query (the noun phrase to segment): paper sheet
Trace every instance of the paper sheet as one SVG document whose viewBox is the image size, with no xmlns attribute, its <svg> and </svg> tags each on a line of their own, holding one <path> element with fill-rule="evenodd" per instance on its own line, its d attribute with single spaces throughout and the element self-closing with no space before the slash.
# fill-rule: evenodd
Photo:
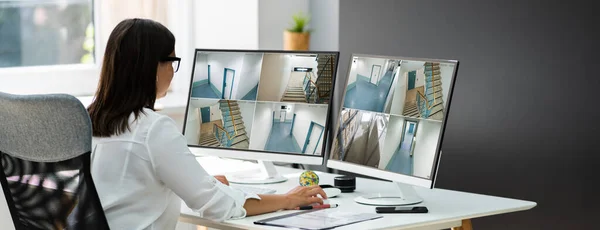
<svg viewBox="0 0 600 230">
<path fill-rule="evenodd" d="M 310 211 L 273 218 L 261 221 L 263 224 L 288 227 L 314 230 L 331 228 L 350 224 L 378 218 L 382 217 L 382 215 L 371 213 L 354 213 L 341 211 L 340 209 L 334 208 L 327 208 L 329 209 L 311 210 Z"/>
</svg>

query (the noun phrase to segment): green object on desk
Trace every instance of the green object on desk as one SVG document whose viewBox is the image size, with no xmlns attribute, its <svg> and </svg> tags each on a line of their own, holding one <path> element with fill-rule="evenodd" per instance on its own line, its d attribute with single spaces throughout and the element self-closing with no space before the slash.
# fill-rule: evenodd
<svg viewBox="0 0 600 230">
<path fill-rule="evenodd" d="M 319 176 L 313 171 L 309 170 L 302 172 L 299 178 L 299 182 L 301 186 L 309 186 L 318 185 L 319 183 Z"/>
</svg>

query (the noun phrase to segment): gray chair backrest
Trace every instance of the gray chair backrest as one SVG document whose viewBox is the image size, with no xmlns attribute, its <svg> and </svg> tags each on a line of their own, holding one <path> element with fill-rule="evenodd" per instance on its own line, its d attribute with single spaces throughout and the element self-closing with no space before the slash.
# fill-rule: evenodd
<svg viewBox="0 0 600 230">
<path fill-rule="evenodd" d="M 40 162 L 55 162 L 73 158 L 90 151 L 92 134 L 91 122 L 87 111 L 78 99 L 70 95 L 62 94 L 38 95 L 14 95 L 0 92 L 0 151 L 6 152 L 22 159 Z"/>
<path fill-rule="evenodd" d="M 67 229 L 105 230 L 109 227 L 90 173 L 91 164 L 90 160 L 92 132 L 91 122 L 87 111 L 78 99 L 72 96 L 63 94 L 31 95 L 14 95 L 0 92 L 0 170 L 0 183 L 7 200 L 15 228 L 19 230 L 24 229 L 62 230 Z"/>
</svg>

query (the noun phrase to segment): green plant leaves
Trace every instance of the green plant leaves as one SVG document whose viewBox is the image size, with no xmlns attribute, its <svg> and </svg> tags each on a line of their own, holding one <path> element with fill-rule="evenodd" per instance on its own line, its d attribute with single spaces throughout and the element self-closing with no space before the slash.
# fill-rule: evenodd
<svg viewBox="0 0 600 230">
<path fill-rule="evenodd" d="M 307 32 L 311 32 L 311 30 L 307 29 L 308 24 L 310 21 L 310 16 L 306 15 L 302 12 L 298 12 L 292 16 L 293 23 L 290 28 L 286 29 L 291 32 L 302 33 Z"/>
</svg>

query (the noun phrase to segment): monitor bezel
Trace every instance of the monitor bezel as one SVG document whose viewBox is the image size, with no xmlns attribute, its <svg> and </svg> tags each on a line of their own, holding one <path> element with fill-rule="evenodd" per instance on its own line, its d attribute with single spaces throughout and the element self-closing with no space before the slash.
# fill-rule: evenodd
<svg viewBox="0 0 600 230">
<path fill-rule="evenodd" d="M 422 58 L 394 56 L 352 53 L 349 59 L 348 71 L 345 78 L 348 79 L 352 67 L 352 63 L 355 57 L 378 58 L 412 61 L 437 62 L 440 63 L 453 64 L 455 65 L 448 93 L 447 105 L 445 107 L 445 115 L 441 125 L 440 134 L 436 148 L 432 170 L 430 179 L 409 175 L 402 174 L 362 165 L 328 158 L 331 156 L 333 149 L 331 149 L 327 156 L 326 165 L 329 168 L 355 173 L 367 176 L 371 176 L 387 180 L 410 184 L 422 187 L 434 188 L 435 182 L 437 178 L 437 174 L 439 167 L 439 162 L 442 154 L 441 147 L 445 132 L 448 116 L 451 106 L 456 78 L 459 65 L 459 60 L 442 59 Z M 339 89 L 343 92 L 338 110 L 337 119 L 336 123 L 339 123 L 339 118 L 344 107 L 344 101 L 346 96 L 347 82 Z M 337 135 L 337 127 L 331 127 L 333 135 L 332 143 Z"/>
<path fill-rule="evenodd" d="M 339 65 L 340 51 L 310 51 L 287 50 L 233 49 L 211 49 L 195 48 L 191 74 L 190 78 L 190 82 L 182 130 L 183 135 L 185 135 L 186 128 L 191 98 L 194 75 L 195 71 L 196 59 L 199 52 L 212 52 L 235 53 L 261 53 L 265 54 L 269 53 L 282 54 L 335 54 L 336 56 L 334 69 L 332 75 L 332 85 L 330 90 L 330 94 L 327 111 L 322 143 L 321 155 L 307 155 L 300 153 L 289 153 L 250 149 L 241 149 L 214 147 L 194 145 L 186 144 L 195 155 L 211 155 L 221 157 L 249 160 L 261 160 L 279 162 L 284 162 L 317 165 L 322 165 L 327 154 L 326 150 L 330 129 L 333 98 L 335 91 L 336 82 Z M 260 101 L 256 100 L 256 102 L 281 103 L 281 102 Z M 244 154 L 238 154 L 241 152 L 247 152 Z M 309 102 L 305 104 L 311 105 Z"/>
</svg>

